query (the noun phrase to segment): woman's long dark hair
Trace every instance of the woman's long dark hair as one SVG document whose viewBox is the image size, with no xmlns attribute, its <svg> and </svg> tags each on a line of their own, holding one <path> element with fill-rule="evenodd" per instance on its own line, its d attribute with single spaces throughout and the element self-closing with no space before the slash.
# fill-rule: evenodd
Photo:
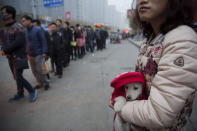
<svg viewBox="0 0 197 131">
<path fill-rule="evenodd" d="M 194 12 L 194 7 L 197 2 L 195 1 L 197 0 L 168 0 L 168 5 L 166 13 L 166 19 L 162 25 L 161 24 L 160 31 L 161 33 L 165 34 L 171 30 L 172 30 L 177 27 L 181 25 L 185 25 L 192 26 L 193 19 L 195 11 Z M 138 24 L 143 31 L 144 36 L 148 38 L 150 38 L 151 35 L 155 33 L 154 32 L 152 26 L 151 27 L 150 23 L 140 21 L 139 14 L 136 12 L 137 13 L 136 18 Z"/>
</svg>

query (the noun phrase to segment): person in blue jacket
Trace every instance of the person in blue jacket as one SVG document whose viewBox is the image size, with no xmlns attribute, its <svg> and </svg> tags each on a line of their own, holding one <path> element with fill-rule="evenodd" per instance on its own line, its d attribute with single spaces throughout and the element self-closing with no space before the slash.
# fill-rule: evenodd
<svg viewBox="0 0 197 131">
<path fill-rule="evenodd" d="M 25 27 L 26 27 L 27 46 L 27 52 L 29 61 L 31 66 L 32 72 L 34 75 L 38 83 L 38 85 L 34 88 L 38 89 L 42 87 L 46 90 L 50 89 L 49 88 L 49 83 L 47 78 L 47 74 L 48 72 L 46 70 L 45 59 L 47 56 L 48 49 L 47 44 L 46 38 L 44 33 L 40 27 L 37 27 L 32 24 L 32 18 L 29 16 L 26 15 L 21 18 L 21 24 Z"/>
</svg>

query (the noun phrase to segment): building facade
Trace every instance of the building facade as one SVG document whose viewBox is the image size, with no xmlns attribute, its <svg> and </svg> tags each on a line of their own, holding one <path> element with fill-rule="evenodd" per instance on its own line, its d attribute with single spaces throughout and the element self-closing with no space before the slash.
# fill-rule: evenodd
<svg viewBox="0 0 197 131">
<path fill-rule="evenodd" d="M 71 15 L 71 20 L 78 21 L 82 21 L 85 23 L 92 24 L 99 23 L 106 24 L 112 26 L 121 26 L 122 20 L 122 14 L 116 10 L 115 6 L 108 5 L 108 0 L 1 0 L 1 5 L 10 5 L 15 7 L 18 15 L 22 15 L 27 14 L 34 16 L 34 18 L 37 18 L 42 19 L 48 21 L 59 18 L 60 19 L 65 19 L 65 15 L 68 11 Z M 52 6 L 46 7 L 44 2 L 48 2 L 46 1 L 52 1 L 50 2 L 59 1 L 63 1 L 63 4 L 56 6 Z"/>
</svg>

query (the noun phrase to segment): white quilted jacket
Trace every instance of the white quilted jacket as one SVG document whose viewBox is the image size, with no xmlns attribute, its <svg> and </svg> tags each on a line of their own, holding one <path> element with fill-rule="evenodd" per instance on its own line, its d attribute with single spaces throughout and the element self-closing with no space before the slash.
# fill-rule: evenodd
<svg viewBox="0 0 197 131">
<path fill-rule="evenodd" d="M 135 101 L 126 103 L 121 112 L 122 117 L 128 122 L 141 127 L 145 127 L 150 130 L 180 130 L 185 124 L 185 118 L 191 114 L 191 110 L 195 92 L 197 88 L 197 35 L 190 27 L 186 26 L 180 26 L 165 35 L 162 43 L 155 43 L 151 45 L 144 44 L 141 48 L 138 60 L 137 66 L 142 73 L 144 73 L 147 81 L 147 87 L 150 92 L 148 100 Z M 154 64 L 154 61 L 156 66 L 152 67 L 146 65 L 150 58 Z M 155 74 L 151 74 L 151 70 L 153 73 L 155 69 Z M 153 68 L 156 67 L 156 69 Z"/>
</svg>

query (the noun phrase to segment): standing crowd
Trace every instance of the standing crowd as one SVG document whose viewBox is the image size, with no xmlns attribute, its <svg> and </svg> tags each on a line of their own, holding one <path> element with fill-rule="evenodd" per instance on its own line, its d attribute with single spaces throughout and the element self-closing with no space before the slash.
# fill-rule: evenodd
<svg viewBox="0 0 197 131">
<path fill-rule="evenodd" d="M 9 99 L 9 101 L 15 101 L 24 98 L 24 89 L 28 90 L 29 96 L 29 101 L 34 102 L 37 98 L 37 89 L 43 88 L 47 91 L 50 87 L 49 81 L 50 77 L 49 73 L 47 69 L 46 63 L 50 58 L 50 63 L 52 68 L 51 72 L 53 72 L 58 78 L 62 78 L 63 72 L 63 68 L 69 67 L 70 60 L 75 60 L 83 58 L 87 52 L 94 53 L 95 49 L 102 50 L 106 48 L 106 41 L 108 37 L 108 32 L 103 28 L 98 28 L 95 30 L 90 26 L 82 26 L 78 24 L 74 26 L 70 26 L 69 22 L 65 22 L 60 19 L 57 19 L 53 22 L 48 25 L 47 28 L 43 28 L 40 21 L 37 19 L 32 19 L 29 15 L 24 15 L 18 23 L 15 19 L 16 13 L 15 7 L 7 6 L 3 6 L 0 10 L 4 24 L 5 24 L 4 28 L 0 32 L 0 44 L 1 42 L 0 56 L 6 55 L 11 70 L 17 86 L 17 92 L 14 96 Z M 36 79 L 38 84 L 34 87 L 24 78 L 23 73 L 24 70 L 29 68 L 29 64 L 33 74 Z"/>
</svg>

